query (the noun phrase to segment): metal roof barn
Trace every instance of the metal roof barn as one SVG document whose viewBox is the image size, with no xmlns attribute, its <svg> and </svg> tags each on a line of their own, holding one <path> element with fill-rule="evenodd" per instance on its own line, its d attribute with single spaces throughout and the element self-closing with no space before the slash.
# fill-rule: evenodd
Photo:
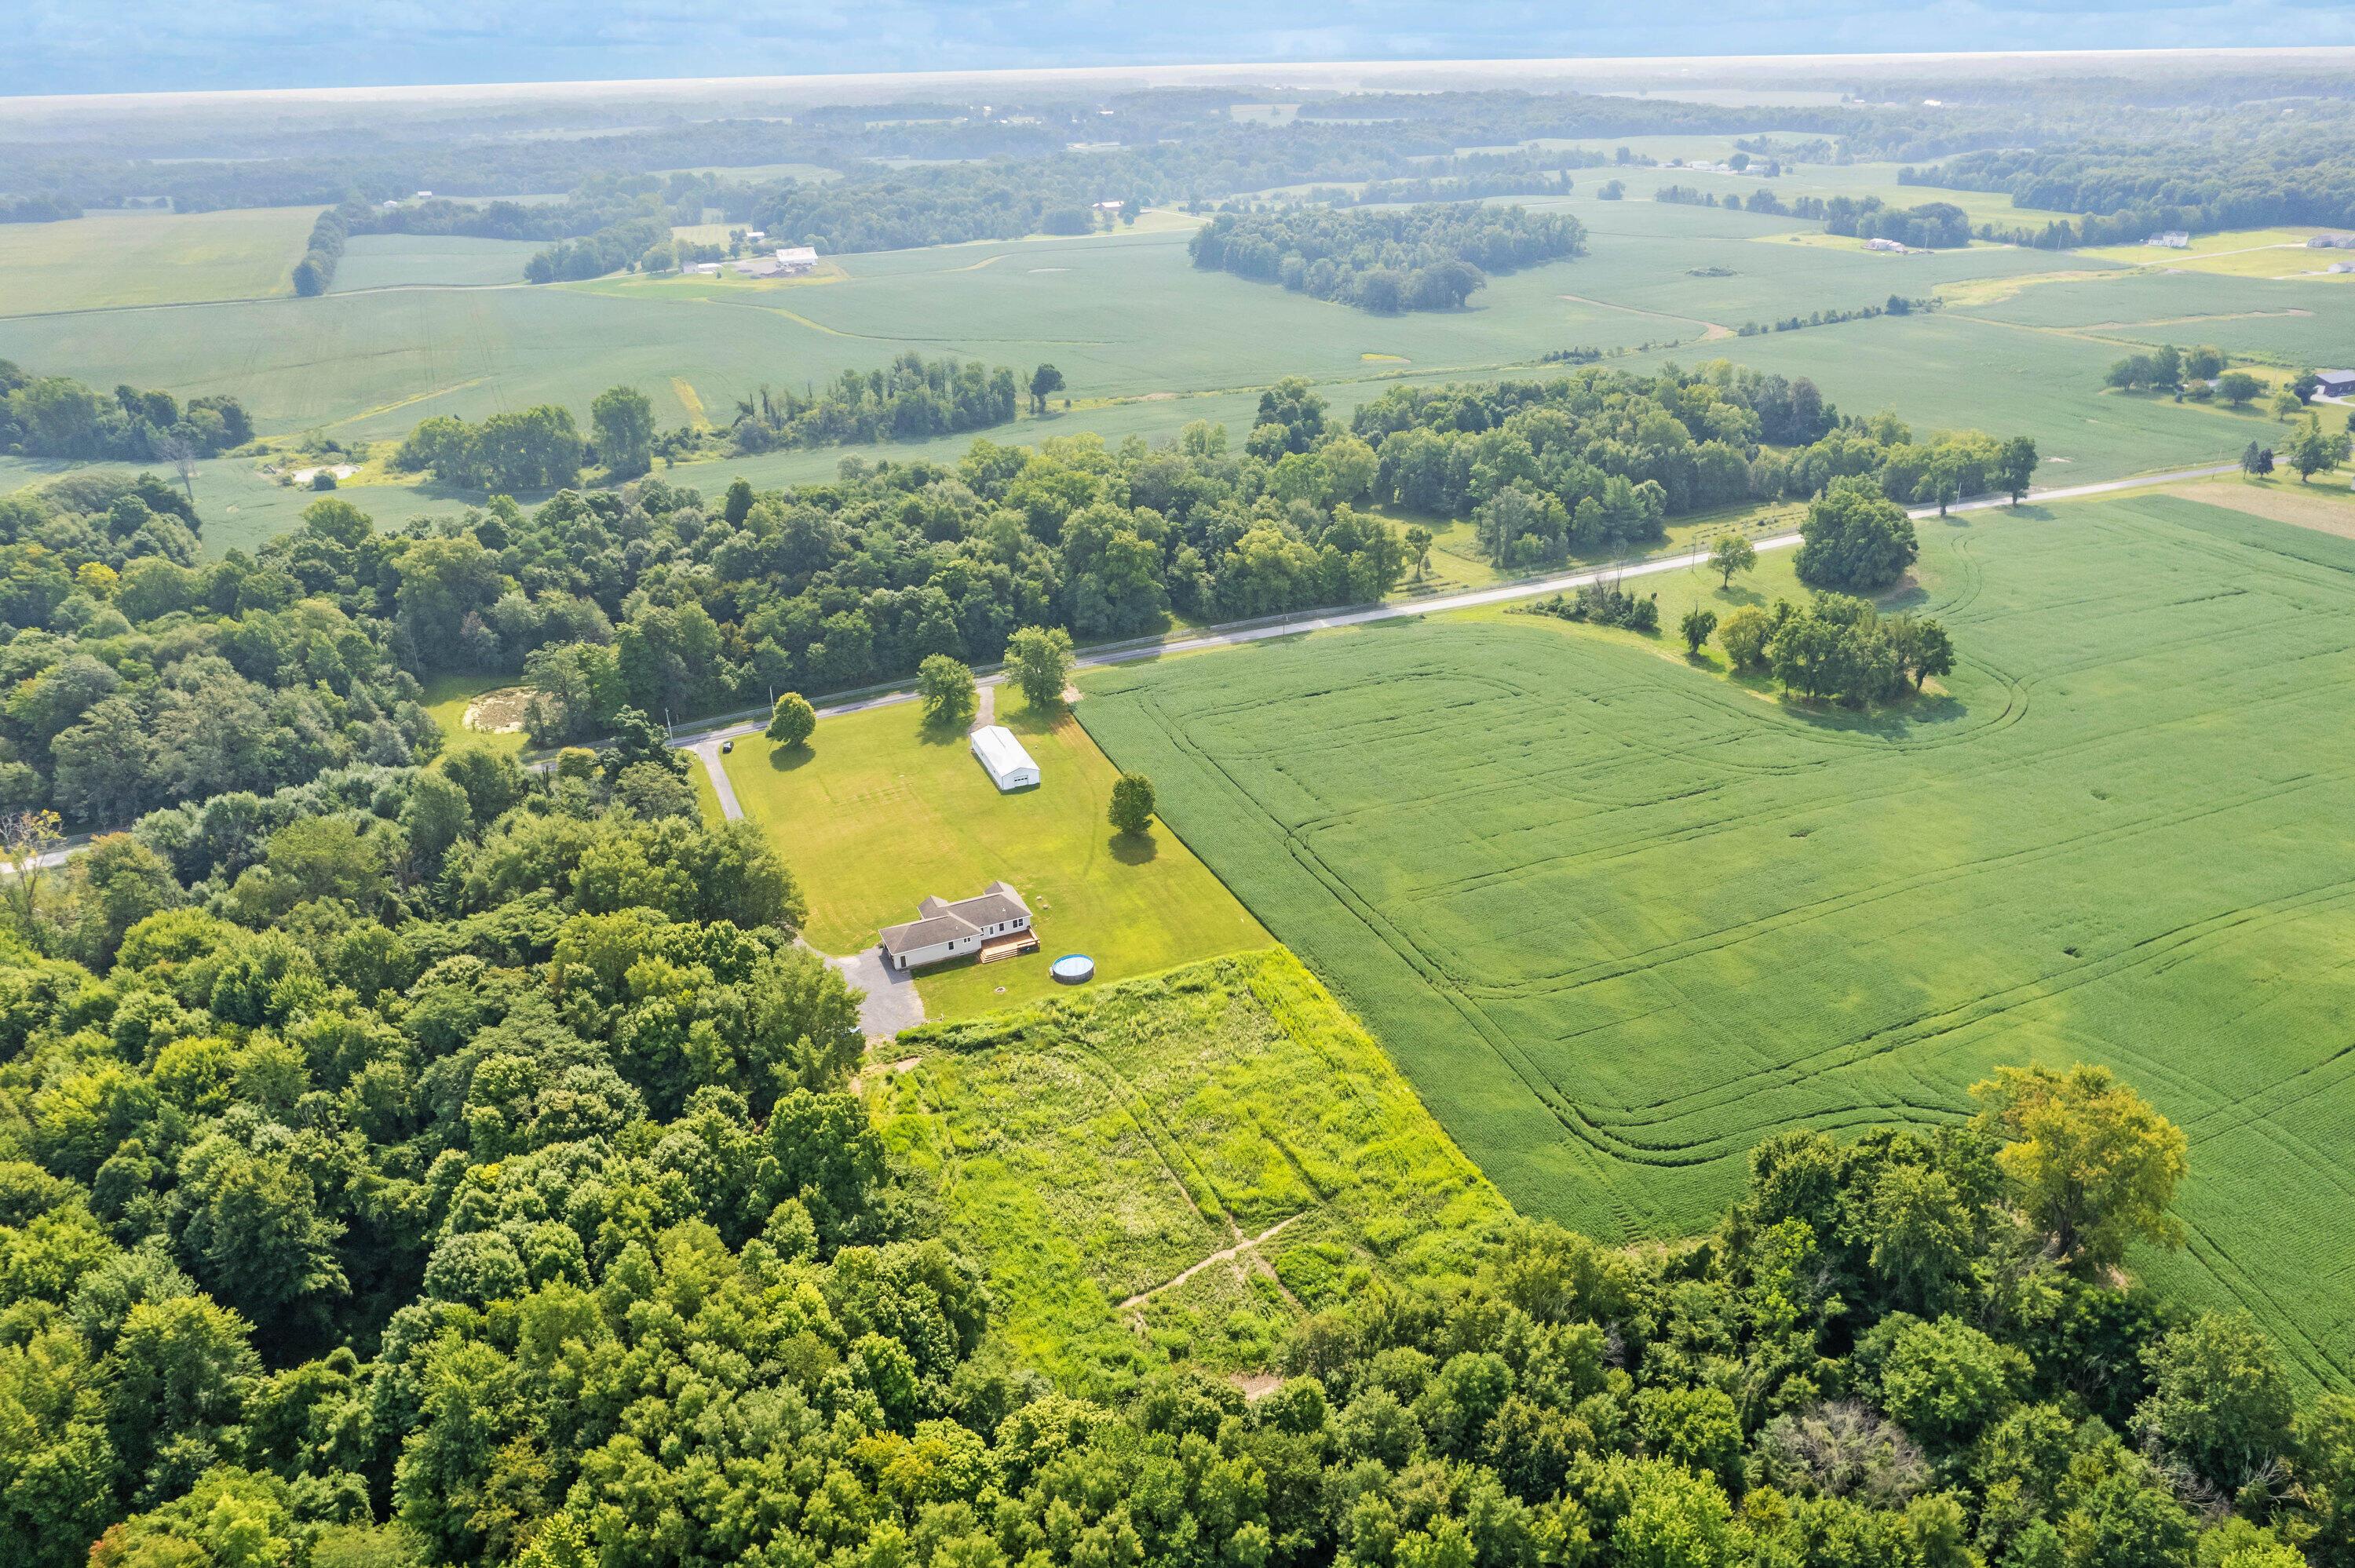
<svg viewBox="0 0 2355 1568">
<path fill-rule="evenodd" d="M 1040 782 L 1039 768 L 1010 731 L 1003 726 L 990 725 L 972 732 L 971 749 L 1001 792 L 1038 786 Z"/>
</svg>

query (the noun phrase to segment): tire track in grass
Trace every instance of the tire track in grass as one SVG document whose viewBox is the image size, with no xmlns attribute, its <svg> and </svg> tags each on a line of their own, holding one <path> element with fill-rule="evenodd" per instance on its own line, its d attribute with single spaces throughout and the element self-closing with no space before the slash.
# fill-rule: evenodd
<svg viewBox="0 0 2355 1568">
<path fill-rule="evenodd" d="M 2137 949 L 2170 937 L 2184 942 L 2209 940 L 2245 921 L 2213 916 L 2136 945 L 2098 973 L 2046 978 L 1987 994 L 1940 1012 L 1923 1015 L 1817 1051 L 1788 1064 L 1687 1096 L 1655 1103 L 1666 1114 L 1649 1118 L 1636 1115 L 1597 1122 L 1608 1131 L 1622 1126 L 1654 1127 L 1717 1110 L 1733 1110 L 1742 1102 L 1768 1090 L 1799 1088 L 1830 1073 L 1846 1070 L 1893 1051 L 1917 1049 L 2007 1013 L 2142 967 L 2153 955 L 2137 956 Z M 1761 1130 L 1774 1122 L 1753 1122 L 1732 1131 L 1715 1130 L 1697 1139 L 1648 1145 L 1628 1138 L 1631 1149 L 1683 1150 Z M 2172 1079 L 2178 1090 L 2193 1098 L 2207 1098 L 2204 1091 L 2175 1069 L 2162 1068 L 2153 1060 L 2154 1075 Z M 2355 897 L 2355 888 L 2331 887 L 2299 895 L 2317 902 L 2340 903 Z M 2275 910 L 2274 917 L 2286 917 L 2297 910 Z"/>
<path fill-rule="evenodd" d="M 1525 1059 L 1505 1032 L 1430 969 L 1420 949 L 1398 933 L 1307 845 L 1284 825 L 1228 768 L 1199 748 L 1173 725 L 1156 698 L 1139 696 L 1138 706 L 1171 747 L 1216 779 L 1272 832 L 1301 870 L 1327 889 L 1337 906 L 1355 917 L 1369 936 L 1446 999 L 1487 1047 L 1521 1083 L 1540 1107 L 1593 1155 L 1608 1158 L 1579 1122 L 1574 1107 L 1559 1099 L 1550 1080 Z M 1606 1203 L 1625 1234 L 1641 1234 L 1646 1228 L 1606 1170 L 1599 1184 Z"/>
</svg>

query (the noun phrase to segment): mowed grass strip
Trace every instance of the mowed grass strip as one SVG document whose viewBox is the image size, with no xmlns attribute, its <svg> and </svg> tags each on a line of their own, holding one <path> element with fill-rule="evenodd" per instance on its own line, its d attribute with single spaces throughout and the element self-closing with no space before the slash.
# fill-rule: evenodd
<svg viewBox="0 0 2355 1568">
<path fill-rule="evenodd" d="M 1111 987 L 1094 987 L 964 1024 L 930 1025 L 903 1036 L 891 1054 L 916 1061 L 897 1074 L 870 1066 L 865 1085 L 871 1113 L 898 1156 L 933 1184 L 951 1238 L 988 1268 L 996 1330 L 1023 1363 L 1046 1369 L 1069 1389 L 1113 1394 L 1172 1360 L 1231 1373 L 1264 1370 L 1280 1330 L 1301 1313 L 1339 1305 L 1378 1278 L 1431 1281 L 1466 1272 L 1511 1216 L 1504 1200 L 1434 1122 L 1380 1049 L 1288 951 L 1267 948 Z"/>
<path fill-rule="evenodd" d="M 970 753 L 966 735 L 925 728 L 911 704 L 821 720 L 809 745 L 782 753 L 763 737 L 744 738 L 724 761 L 744 812 L 768 831 L 811 900 L 806 938 L 822 951 L 844 955 L 875 944 L 879 927 L 914 919 L 927 894 L 954 900 L 977 894 L 993 879 L 1011 882 L 1031 907 L 1043 951 L 1029 957 L 929 970 L 916 982 L 929 1018 L 962 1018 L 1021 1002 L 1054 990 L 1047 967 L 1061 953 L 1087 952 L 1106 981 L 1266 944 L 1266 932 L 1169 830 L 1157 824 L 1144 840 L 1118 836 L 1105 820 L 1115 770 L 1068 712 L 1039 715 L 1001 691 L 997 718 L 1019 736 L 1042 770 L 1038 789 L 1001 795 Z"/>
<path fill-rule="evenodd" d="M 2355 1004 L 2355 542 L 2174 497 L 2153 496 L 1924 523 L 1921 587 L 1902 599 L 1944 620 L 1963 658 L 1943 694 L 1894 715 L 1809 714 L 1650 647 L 1518 618 L 1389 626 L 1088 676 L 1081 716 L 1115 758 L 1155 775 L 1168 821 L 1375 1031 L 1447 1128 L 1515 1203 L 1607 1237 L 1670 1234 L 1706 1224 L 1735 1190 L 1750 1147 L 1778 1127 L 1941 1126 L 1967 1113 L 1966 1086 L 2001 1062 L 2097 1060 L 2135 1084 L 2191 1134 L 2190 1254 L 2145 1262 L 2200 1298 L 2246 1303 L 2319 1380 L 2355 1372 L 2355 1236 L 2341 1221 L 2355 1183 L 2355 1067 L 2344 1025 Z"/>
<path fill-rule="evenodd" d="M 319 207 L 242 209 L 188 215 L 150 212 L 103 213 L 62 222 L 0 225 L 0 317 L 129 306 L 185 303 L 292 296 L 291 270 L 301 258 Z M 27 365 L 37 371 L 81 375 L 80 366 L 62 360 Z M 148 331 L 165 330 L 151 322 Z"/>
</svg>

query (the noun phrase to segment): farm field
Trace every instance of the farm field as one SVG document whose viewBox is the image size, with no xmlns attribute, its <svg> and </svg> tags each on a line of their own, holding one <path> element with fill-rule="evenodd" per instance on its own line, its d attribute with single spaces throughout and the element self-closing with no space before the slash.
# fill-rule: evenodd
<svg viewBox="0 0 2355 1568">
<path fill-rule="evenodd" d="M 0 318 L 292 295 L 291 270 L 300 258 L 319 208 L 305 207 L 234 210 L 186 215 L 153 211 L 101 213 L 67 221 L 0 225 Z M 80 376 L 70 358 L 42 360 L 36 356 L 18 362 L 56 366 Z M 107 338 L 109 331 L 84 321 L 79 330 Z"/>
<path fill-rule="evenodd" d="M 474 287 L 505 285 L 521 287 L 524 262 L 544 246 L 537 242 L 444 236 L 389 234 L 356 236 L 349 239 L 330 293 L 347 293 L 403 287 Z"/>
<path fill-rule="evenodd" d="M 1375 1278 L 1430 1282 L 1463 1273 L 1512 1218 L 1505 1201 L 1438 1127 L 1379 1046 L 1286 950 L 1264 948 L 1112 987 L 1093 987 L 964 1024 L 922 1026 L 891 1048 L 912 1066 L 865 1074 L 868 1109 L 893 1151 L 934 1189 L 952 1241 L 989 1270 L 995 1330 L 1008 1350 L 1073 1392 L 1116 1395 L 1172 1360 L 1228 1374 L 1265 1371 L 1273 1341 L 1296 1314 L 1338 1306 Z"/>
<path fill-rule="evenodd" d="M 2037 283 L 2009 297 L 1953 307 L 1962 313 L 2024 325 L 2079 330 L 2105 338 L 2153 343 L 2211 343 L 2234 353 L 2275 355 L 2298 365 L 2355 358 L 2355 277 L 2345 275 L 2282 281 L 2147 270 L 2088 279 Z"/>
<path fill-rule="evenodd" d="M 2132 345 L 1983 321 L 1949 311 L 1769 334 L 1723 345 L 1723 355 L 1755 368 L 1812 377 L 1843 413 L 1894 410 L 1919 433 L 1961 428 L 2032 434 L 2046 462 L 2036 478 L 2046 486 L 2094 482 L 2232 459 L 2253 436 L 2268 440 L 2280 427 L 2261 415 L 2161 399 L 2120 397 L 2103 392 L 2104 375 Z M 1692 355 L 1667 354 L 1650 357 L 1691 362 Z M 2204 331 L 2178 341 L 2213 341 Z"/>
<path fill-rule="evenodd" d="M 2190 1249 L 2137 1265 L 2199 1300 L 2246 1304 L 2309 1377 L 2343 1386 L 2355 1377 L 2355 1309 L 2344 1197 L 2355 1181 L 2355 1061 L 2342 1053 L 2355 977 L 2355 736 L 2342 721 L 2355 682 L 2355 542 L 2163 494 L 1924 523 L 1921 583 L 1905 599 L 1945 621 L 1963 657 L 1944 694 L 1894 715 L 1809 715 L 1619 639 L 1528 618 L 1397 624 L 1085 676 L 1084 724 L 1119 763 L 1154 776 L 1168 823 L 1378 1033 L 1446 1128 L 1517 1205 L 1610 1238 L 1679 1233 L 1706 1222 L 1734 1192 L 1748 1148 L 1776 1127 L 1942 1126 L 1967 1113 L 1966 1086 L 2003 1062 L 2108 1064 L 2188 1131 L 2193 1172 L 2179 1199 Z"/>
<path fill-rule="evenodd" d="M 347 440 L 397 440 L 423 418 L 561 401 L 582 418 L 596 391 L 622 381 L 647 391 L 662 425 L 729 418 L 736 398 L 762 384 L 805 385 L 911 350 L 1027 367 L 1046 359 L 1064 370 L 1074 406 L 1051 429 L 1164 438 L 1196 418 L 1247 431 L 1261 386 L 1303 373 L 1343 416 L 1392 383 L 1551 374 L 1541 355 L 1578 344 L 1689 363 L 1712 356 L 1813 378 L 1847 412 L 1896 411 L 1921 430 L 1965 426 L 2031 431 L 2052 460 L 2046 482 L 2100 480 L 2233 454 L 2264 423 L 2248 415 L 2100 395 L 2103 371 L 2131 341 L 2213 341 L 2233 352 L 2355 357 L 2355 296 L 2327 284 L 2130 270 L 2065 283 L 2038 281 L 2086 262 L 1994 246 L 1902 258 L 1785 242 L 1809 231 L 1792 219 L 1637 200 L 1603 204 L 1583 190 L 1565 200 L 1593 229 L 1589 256 L 1495 280 L 1466 312 L 1381 318 L 1189 266 L 1181 228 L 838 257 L 843 278 L 783 286 L 710 279 L 619 279 L 549 288 L 506 286 L 528 244 L 394 236 L 354 239 L 334 293 L 323 299 L 269 298 L 159 314 L 160 307 L 0 319 L 0 357 L 89 380 L 240 396 L 266 436 L 316 431 Z M 202 464 L 197 482 L 211 549 L 250 548 L 293 522 L 308 501 L 232 457 Z M 738 472 L 762 486 L 828 478 L 843 459 L 955 461 L 970 442 L 963 436 L 905 445 L 782 452 L 686 467 L 669 477 L 715 493 Z M 1939 292 L 1965 301 L 1943 313 L 1741 338 L 1739 325 Z M 460 512 L 468 496 L 361 483 L 347 497 L 386 521 Z M 1026 421 L 992 439 L 1033 441 L 1047 430 Z"/>
<path fill-rule="evenodd" d="M 874 945 L 879 927 L 913 919 L 923 896 L 968 897 L 996 878 L 1011 882 L 1032 909 L 1042 952 L 991 964 L 952 966 L 922 973 L 916 983 L 929 1018 L 969 1018 L 1055 991 L 1047 967 L 1063 952 L 1090 953 L 1106 982 L 1266 944 L 1266 931 L 1171 833 L 1158 826 L 1143 843 L 1114 834 L 1105 817 L 1115 770 L 1069 713 L 1039 716 L 1003 692 L 997 721 L 1013 729 L 1040 765 L 1040 787 L 1001 796 L 969 752 L 965 734 L 926 731 L 911 705 L 822 719 L 809 746 L 784 754 L 759 736 L 740 740 L 724 765 L 746 815 L 769 832 L 811 902 L 805 938 L 823 952 L 846 955 Z"/>
</svg>

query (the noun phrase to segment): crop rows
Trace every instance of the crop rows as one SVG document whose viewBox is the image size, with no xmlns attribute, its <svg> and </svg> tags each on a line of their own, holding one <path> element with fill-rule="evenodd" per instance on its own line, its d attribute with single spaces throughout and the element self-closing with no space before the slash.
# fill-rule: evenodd
<svg viewBox="0 0 2355 1568">
<path fill-rule="evenodd" d="M 2355 1251 L 2335 1220 L 2355 1179 L 2345 1022 L 2355 990 L 2355 545 L 2163 497 L 1929 528 L 1919 600 L 1946 621 L 1965 659 L 1945 694 L 1898 717 L 1804 714 L 1620 643 L 1550 623 L 1480 621 L 1371 630 L 1098 677 L 1081 715 L 1118 763 L 1155 776 L 1167 822 L 1369 1021 L 1444 1123 L 1517 1203 L 1607 1235 L 1673 1233 L 1704 1222 L 1732 1193 L 1754 1140 L 1778 1127 L 1937 1126 L 1968 1114 L 1967 1086 L 2000 1062 L 2101 1060 L 2147 1093 L 2194 1138 L 2189 1253 L 2152 1264 L 2204 1294 L 2245 1300 L 2323 1377 L 2355 1371 Z"/>
</svg>

